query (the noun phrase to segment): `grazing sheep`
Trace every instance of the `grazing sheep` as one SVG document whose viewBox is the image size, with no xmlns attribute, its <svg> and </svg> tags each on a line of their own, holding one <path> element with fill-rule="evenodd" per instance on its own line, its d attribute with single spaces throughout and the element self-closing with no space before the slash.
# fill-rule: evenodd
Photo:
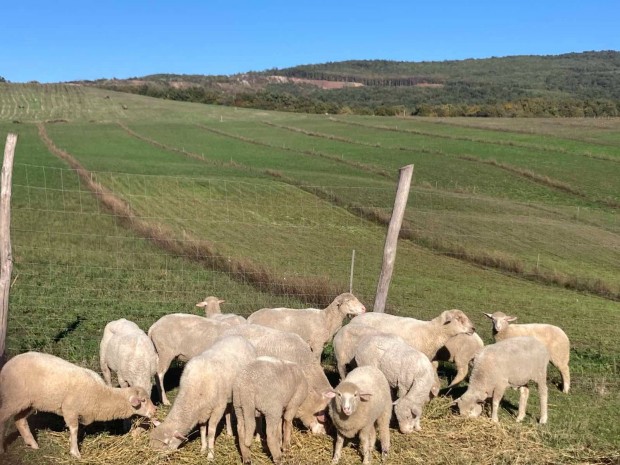
<svg viewBox="0 0 620 465">
<path fill-rule="evenodd" d="M 292 421 L 302 403 L 307 396 L 308 386 L 306 379 L 300 367 L 295 363 L 271 357 L 261 356 L 240 371 L 233 385 L 233 403 L 237 420 L 238 439 L 243 464 L 251 464 L 250 448 L 256 427 L 255 411 L 265 416 L 267 442 L 273 461 L 277 464 L 281 463 L 282 453 L 289 449 L 292 429 Z"/>
<path fill-rule="evenodd" d="M 476 355 L 467 391 L 456 401 L 461 415 L 476 417 L 481 414 L 483 404 L 487 398 L 492 397 L 492 421 L 498 422 L 498 407 L 507 387 L 520 388 L 519 408 L 517 421 L 522 421 L 525 415 L 529 390 L 526 385 L 530 381 L 535 381 L 538 386 L 540 401 L 540 424 L 547 423 L 547 392 L 546 377 L 549 354 L 544 344 L 534 337 L 528 336 L 522 336 L 503 340 L 491 345 L 486 346 Z"/>
<path fill-rule="evenodd" d="M 468 373 L 469 366 L 476 354 L 484 347 L 484 343 L 477 333 L 470 334 L 459 334 L 448 339 L 443 347 L 438 350 L 433 360 L 433 364 L 436 370 L 439 361 L 449 361 L 456 365 L 457 372 L 454 378 L 448 387 L 454 386 L 464 380 Z"/>
<path fill-rule="evenodd" d="M 102 339 L 100 343 L 100 365 L 103 376 L 108 386 L 112 386 L 111 377 L 111 370 L 116 372 L 120 387 L 141 387 L 150 395 L 152 388 L 152 380 L 157 371 L 158 356 L 151 340 L 143 330 L 138 327 L 135 323 L 125 319 L 120 319 L 108 323 L 105 327 Z"/>
<path fill-rule="evenodd" d="M 510 322 L 515 321 L 517 317 L 507 315 L 502 312 L 496 312 L 492 314 L 484 314 L 493 321 L 493 333 L 495 341 L 499 341 L 518 336 L 531 336 L 536 338 L 545 344 L 550 355 L 550 362 L 560 371 L 562 378 L 563 392 L 568 394 L 570 387 L 570 371 L 569 367 L 570 349 L 570 342 L 565 332 L 560 328 L 556 326 L 548 324 L 510 324 Z"/>
<path fill-rule="evenodd" d="M 372 366 L 379 369 L 385 376 L 390 386 L 397 389 L 397 399 L 394 409 L 401 433 L 410 433 L 414 430 L 421 430 L 420 420 L 424 406 L 430 399 L 431 394 L 435 396 L 439 393 L 439 385 L 434 367 L 425 355 L 410 346 L 400 337 L 392 334 L 376 335 L 369 334 L 360 339 L 355 355 L 355 360 L 358 367 L 367 366 Z"/>
<path fill-rule="evenodd" d="M 163 316 L 149 328 L 148 333 L 158 353 L 159 358 L 157 370 L 157 385 L 161 400 L 166 405 L 171 405 L 165 393 L 163 382 L 165 374 L 173 360 L 178 357 L 180 360 L 187 361 L 210 347 L 213 343 L 223 332 L 231 327 L 227 324 L 207 318 L 195 315 L 177 313 Z"/>
<path fill-rule="evenodd" d="M 192 358 L 187 364 L 182 375 L 178 394 L 166 419 L 151 432 L 151 447 L 158 449 L 176 449 L 184 441 L 185 437 L 196 424 L 200 424 L 201 440 L 201 453 L 208 452 L 207 460 L 214 459 L 214 444 L 217 425 L 224 414 L 228 404 L 232 402 L 232 393 L 233 383 L 237 375 L 242 369 L 256 358 L 256 352 L 253 346 L 242 336 L 228 336 L 217 340 L 211 348 Z"/>
<path fill-rule="evenodd" d="M 352 438 L 359 434 L 364 465 L 370 463 L 372 451 L 376 440 L 376 430 L 378 428 L 383 460 L 387 458 L 390 446 L 390 437 L 389 426 L 392 410 L 390 387 L 384 375 L 376 368 L 369 365 L 352 370 L 342 382 L 335 388 L 324 394 L 331 399 L 329 406 L 329 413 L 333 423 L 337 430 L 337 436 L 332 464 L 338 463 L 345 438 Z"/>
<path fill-rule="evenodd" d="M 317 360 L 320 360 L 324 345 L 329 342 L 335 333 L 342 327 L 343 319 L 349 315 L 355 316 L 364 313 L 366 310 L 363 304 L 351 293 L 343 293 L 334 299 L 329 306 L 322 310 L 310 308 L 306 309 L 274 308 L 264 308 L 253 313 L 247 318 L 248 323 L 258 324 L 298 334 L 309 344 Z"/>
<path fill-rule="evenodd" d="M 361 324 L 347 324 L 340 329 L 335 335 L 332 342 L 334 354 L 337 363 L 337 367 L 341 380 L 345 378 L 346 374 L 346 366 L 354 360 L 355 354 L 359 340 L 367 335 L 386 334 L 375 328 Z"/>
<path fill-rule="evenodd" d="M 361 324 L 373 327 L 383 332 L 397 335 L 401 337 L 412 347 L 420 351 L 432 360 L 439 349 L 444 346 L 448 339 L 458 334 L 472 334 L 475 329 L 468 317 L 460 310 L 454 309 L 443 312 L 437 317 L 429 321 L 424 321 L 406 317 L 402 317 L 381 313 L 368 313 L 357 316 L 351 320 L 350 324 Z"/>
<path fill-rule="evenodd" d="M 30 430 L 27 418 L 33 411 L 51 412 L 62 416 L 70 431 L 70 453 L 77 458 L 81 457 L 78 445 L 78 431 L 79 423 L 87 425 L 95 421 L 104 421 L 128 418 L 136 414 L 149 418 L 154 416 L 156 409 L 145 390 L 139 387 L 115 388 L 107 386 L 102 378 L 93 371 L 78 366 L 52 355 L 35 352 L 27 352 L 10 359 L 0 372 L 0 452 L 4 452 L 4 436 L 6 423 L 11 417 L 15 417 L 15 424 L 25 443 L 34 449 L 39 447 Z"/>
<path fill-rule="evenodd" d="M 230 328 L 222 335 L 229 335 L 233 334 L 243 336 L 255 346 L 258 356 L 269 356 L 297 363 L 304 374 L 309 386 L 308 394 L 299 409 L 296 415 L 313 434 L 324 434 L 325 409 L 329 400 L 323 396 L 323 392 L 332 388 L 321 366 L 315 359 L 313 354 L 308 345 L 299 335 L 292 333 L 250 323 Z"/>
<path fill-rule="evenodd" d="M 205 317 L 229 324 L 230 325 L 242 324 L 246 323 L 246 319 L 244 317 L 231 313 L 221 313 L 220 305 L 226 301 L 213 296 L 208 296 L 203 301 L 196 304 L 197 307 L 201 307 L 205 309 Z"/>
</svg>

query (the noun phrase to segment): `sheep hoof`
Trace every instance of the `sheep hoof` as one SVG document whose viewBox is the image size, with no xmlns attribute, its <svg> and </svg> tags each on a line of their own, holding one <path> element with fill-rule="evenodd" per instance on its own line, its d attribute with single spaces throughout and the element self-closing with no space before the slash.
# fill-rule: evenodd
<svg viewBox="0 0 620 465">
<path fill-rule="evenodd" d="M 213 450 L 209 450 L 207 456 L 207 460 L 210 461 L 214 460 L 214 452 Z"/>
</svg>

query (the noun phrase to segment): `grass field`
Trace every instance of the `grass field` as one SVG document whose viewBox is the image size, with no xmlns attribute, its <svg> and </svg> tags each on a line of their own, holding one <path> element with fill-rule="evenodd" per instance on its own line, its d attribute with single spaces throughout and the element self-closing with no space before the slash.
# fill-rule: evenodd
<svg viewBox="0 0 620 465">
<path fill-rule="evenodd" d="M 400 166 L 415 163 L 415 172 L 388 301 L 389 312 L 428 320 L 447 308 L 460 308 L 470 316 L 486 343 L 492 343 L 490 323 L 481 313 L 499 310 L 519 316 L 519 322 L 548 322 L 561 326 L 572 340 L 573 390 L 569 396 L 550 388 L 550 426 L 536 428 L 537 398 L 532 394 L 527 425 L 512 425 L 516 393 L 508 393 L 499 428 L 483 419 L 463 424 L 439 398 L 422 439 L 397 435 L 393 463 L 416 463 L 406 444 L 415 444 L 420 459 L 432 456 L 433 437 L 456 443 L 442 463 L 512 463 L 504 450 L 479 443 L 461 448 L 474 426 L 496 439 L 525 435 L 522 446 L 515 446 L 522 463 L 611 463 L 618 458 L 620 430 L 614 414 L 620 406 L 620 223 L 617 210 L 620 203 L 620 120 L 403 119 L 274 113 L 159 100 L 75 86 L 0 84 L 0 134 L 19 133 L 13 179 L 12 238 L 15 258 L 7 345 L 10 356 L 30 349 L 50 352 L 96 369 L 98 345 L 105 322 L 127 316 L 146 329 L 162 315 L 173 312 L 195 312 L 194 304 L 211 293 L 227 300 L 226 309 L 246 315 L 263 306 L 307 306 L 330 300 L 334 293 L 348 290 L 352 251 L 356 252 L 352 290 L 372 308 L 385 235 Z M 8 457 L 18 463 L 63 463 L 68 460 L 67 434 L 42 429 L 39 436 L 48 453 L 25 450 L 20 441 L 10 442 Z M 105 460 L 104 450 L 122 439 L 106 431 L 84 440 L 84 460 Z M 329 439 L 313 443 L 312 459 L 300 446 L 296 463 L 319 463 L 332 450 Z M 88 191 L 96 181 L 131 210 L 131 219 Z M 88 181 L 57 155 L 62 151 L 87 171 Z M 183 452 L 186 461 L 199 460 L 194 441 Z M 550 382 L 559 383 L 559 372 L 550 368 Z M 343 463 L 358 463 L 354 452 Z M 159 463 L 153 455 L 145 463 Z"/>
</svg>

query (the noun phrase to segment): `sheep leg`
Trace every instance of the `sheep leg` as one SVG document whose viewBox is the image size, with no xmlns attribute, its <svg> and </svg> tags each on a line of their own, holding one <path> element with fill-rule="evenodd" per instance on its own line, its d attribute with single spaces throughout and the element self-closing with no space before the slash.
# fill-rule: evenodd
<svg viewBox="0 0 620 465">
<path fill-rule="evenodd" d="M 69 428 L 70 434 L 70 454 L 79 459 L 82 458 L 78 447 L 78 431 L 79 423 L 77 415 L 73 414 L 69 415 L 63 413 L 63 415 L 65 422 Z"/>
<path fill-rule="evenodd" d="M 175 357 L 166 356 L 159 354 L 158 364 L 156 376 L 157 386 L 158 392 L 162 401 L 163 405 L 171 405 L 166 395 L 164 387 L 164 378 L 166 373 L 169 368 L 172 361 Z"/>
<path fill-rule="evenodd" d="M 101 369 L 103 377 L 105 381 L 108 386 L 112 386 L 111 371 L 107 364 L 103 361 L 101 361 Z"/>
<path fill-rule="evenodd" d="M 22 437 L 25 444 L 34 449 L 39 449 L 38 443 L 34 438 L 32 434 L 27 421 L 27 417 L 31 414 L 32 410 L 33 409 L 29 408 L 15 415 L 15 424 L 18 431 Z"/>
<path fill-rule="evenodd" d="M 565 365 L 556 367 L 559 369 L 562 377 L 562 385 L 563 389 L 561 390 L 565 393 L 568 393 L 570 389 L 570 371 L 568 366 L 567 364 Z"/>
<path fill-rule="evenodd" d="M 381 456 L 383 461 L 386 460 L 389 453 L 390 447 L 390 432 L 389 427 L 390 421 L 392 414 L 392 408 L 379 418 L 377 422 L 377 426 L 379 433 L 379 438 L 381 446 Z M 417 425 L 416 429 L 419 429 L 419 421 L 421 414 L 416 417 Z M 374 443 L 373 446 L 374 449 Z"/>
<path fill-rule="evenodd" d="M 248 445 L 246 445 L 247 439 L 246 441 L 248 431 L 245 424 L 245 417 L 243 411 L 240 407 L 236 407 L 235 411 L 237 419 L 237 432 L 240 452 L 242 457 L 242 464 L 251 464 L 251 456 L 250 449 Z M 249 435 L 251 438 L 253 431 Z"/>
<path fill-rule="evenodd" d="M 376 440 L 376 431 L 374 425 L 369 425 L 361 430 L 359 434 L 360 442 L 360 448 L 362 453 L 363 459 L 362 463 L 366 465 L 370 463 L 372 455 L 372 450 L 374 447 Z"/>
<path fill-rule="evenodd" d="M 339 432 L 337 432 L 337 436 L 335 446 L 334 453 L 332 461 L 332 464 L 336 465 L 339 461 L 341 456 L 341 452 L 344 444 L 344 436 Z"/>
<path fill-rule="evenodd" d="M 346 363 L 341 363 L 340 360 L 337 360 L 337 367 L 340 378 L 342 381 L 346 376 Z"/>
<path fill-rule="evenodd" d="M 282 418 L 278 415 L 265 415 L 266 423 L 267 444 L 273 460 L 275 464 L 281 463 L 282 453 Z"/>
<path fill-rule="evenodd" d="M 526 412 L 527 403 L 529 395 L 529 390 L 527 386 L 523 386 L 519 388 L 520 392 L 519 407 L 518 414 L 516 421 L 519 422 L 525 418 Z"/>
<path fill-rule="evenodd" d="M 468 362 L 464 363 L 466 364 L 459 363 L 457 361 L 456 365 L 457 369 L 457 373 L 455 377 L 448 386 L 448 387 L 452 387 L 459 384 L 460 382 L 464 380 L 468 373 Z"/>
<path fill-rule="evenodd" d="M 226 409 L 227 405 L 226 403 L 218 406 L 213 410 L 209 419 L 208 430 L 207 443 L 206 445 L 208 450 L 207 455 L 207 460 L 214 460 L 214 446 L 215 438 L 217 427 Z M 204 452 L 205 444 L 206 443 L 202 442 L 201 452 Z M 201 430 L 201 440 L 202 438 L 202 428 Z"/>
<path fill-rule="evenodd" d="M 540 411 L 541 413 L 539 423 L 542 424 L 546 424 L 548 417 L 547 407 L 548 399 L 548 388 L 546 382 L 546 376 L 538 384 L 537 382 L 540 400 Z"/>
<path fill-rule="evenodd" d="M 492 414 L 491 418 L 493 422 L 499 422 L 498 414 L 500 402 L 503 397 L 505 391 L 505 387 L 496 387 L 493 393 L 492 400 Z"/>
<path fill-rule="evenodd" d="M 200 433 L 201 443 L 201 447 L 200 452 L 204 454 L 207 449 L 207 426 L 206 422 L 204 423 L 200 423 L 199 427 Z"/>
<path fill-rule="evenodd" d="M 225 418 L 226 430 L 226 434 L 229 436 L 233 436 L 232 421 L 232 409 L 231 405 L 228 405 L 226 409 Z"/>
</svg>

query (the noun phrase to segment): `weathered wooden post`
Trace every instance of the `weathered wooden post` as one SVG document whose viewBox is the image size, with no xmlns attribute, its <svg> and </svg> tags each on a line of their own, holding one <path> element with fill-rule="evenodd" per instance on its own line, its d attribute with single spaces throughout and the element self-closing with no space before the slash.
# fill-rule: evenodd
<svg viewBox="0 0 620 465">
<path fill-rule="evenodd" d="M 8 307 L 13 261 L 12 257 L 10 233 L 10 214 L 11 184 L 14 154 L 17 141 L 17 134 L 9 133 L 5 144 L 4 157 L 0 180 L 0 368 L 4 365 L 5 359 L 5 350 L 8 315 Z"/>
<path fill-rule="evenodd" d="M 386 301 L 395 261 L 398 238 L 408 198 L 414 165 L 407 165 L 399 169 L 400 175 L 393 210 L 385 242 L 382 267 L 378 282 L 375 301 L 373 311 L 384 313 Z"/>
</svg>

